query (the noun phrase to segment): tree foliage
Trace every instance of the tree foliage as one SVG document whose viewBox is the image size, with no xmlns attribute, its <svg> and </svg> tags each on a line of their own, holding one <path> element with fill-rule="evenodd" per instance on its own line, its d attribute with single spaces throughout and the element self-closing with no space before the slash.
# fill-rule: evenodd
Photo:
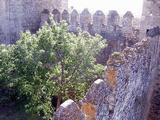
<svg viewBox="0 0 160 120">
<path fill-rule="evenodd" d="M 59 106 L 61 98 L 63 100 L 70 98 L 75 100 L 79 100 L 85 93 L 88 86 L 91 82 L 97 78 L 101 77 L 103 70 L 103 66 L 96 64 L 96 56 L 101 49 L 106 45 L 104 41 L 99 35 L 92 36 L 86 32 L 79 31 L 78 34 L 69 33 L 65 22 L 61 22 L 60 24 L 56 24 L 51 20 L 51 24 L 47 24 L 42 27 L 36 34 L 32 34 L 29 32 L 23 33 L 20 39 L 16 44 L 11 46 L 0 45 L 0 79 L 1 87 L 10 87 L 15 88 L 18 93 L 16 97 L 20 100 L 25 101 L 24 106 L 27 111 L 33 114 L 37 114 L 44 117 L 44 119 L 50 119 L 53 112 L 51 101 L 51 96 L 58 96 L 58 100 L 57 106 Z"/>
</svg>

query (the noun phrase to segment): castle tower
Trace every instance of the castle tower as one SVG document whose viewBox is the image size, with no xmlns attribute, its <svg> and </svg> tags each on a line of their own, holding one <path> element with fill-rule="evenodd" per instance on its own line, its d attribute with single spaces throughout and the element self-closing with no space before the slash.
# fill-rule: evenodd
<svg viewBox="0 0 160 120">
<path fill-rule="evenodd" d="M 16 40 L 19 39 L 20 33 L 22 31 L 30 30 L 33 34 L 34 33 L 39 29 L 41 22 L 41 13 L 44 14 L 44 9 L 45 9 L 51 12 L 56 9 L 60 12 L 61 12 L 64 10 L 68 10 L 68 0 L 0 0 L 0 40 L 1 38 L 0 42 L 6 44 L 15 43 Z"/>
<path fill-rule="evenodd" d="M 150 29 L 154 27 L 160 26 L 160 11 L 159 13 L 160 9 L 160 1 L 158 0 L 144 0 L 143 7 L 142 17 L 141 26 L 141 30 L 143 34 L 142 34 L 144 37 L 144 33 L 145 35 L 147 29 Z"/>
</svg>

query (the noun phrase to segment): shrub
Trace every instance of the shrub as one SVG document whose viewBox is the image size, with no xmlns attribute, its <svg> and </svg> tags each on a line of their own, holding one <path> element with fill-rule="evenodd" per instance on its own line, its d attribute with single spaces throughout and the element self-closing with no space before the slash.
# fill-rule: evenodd
<svg viewBox="0 0 160 120">
<path fill-rule="evenodd" d="M 47 24 L 40 29 L 36 34 L 32 34 L 29 32 L 23 33 L 20 39 L 13 47 L 9 46 L 4 49 L 8 51 L 6 52 L 2 60 L 0 75 L 0 80 L 10 81 L 14 81 L 13 85 L 17 92 L 18 90 L 17 99 L 22 101 L 27 112 L 33 114 L 37 114 L 41 116 L 45 119 L 51 119 L 52 114 L 53 110 L 52 108 L 51 101 L 52 96 L 57 96 L 58 100 L 57 107 L 60 105 L 60 101 L 66 99 L 71 98 L 75 100 L 79 100 L 83 96 L 87 89 L 90 82 L 97 78 L 101 77 L 103 69 L 103 66 L 99 65 L 94 62 L 96 61 L 95 57 L 98 53 L 105 45 L 104 40 L 99 36 L 92 36 L 85 32 L 80 32 L 76 35 L 68 32 L 66 23 L 62 22 L 59 24 L 55 24 L 52 20 L 50 25 Z"/>
</svg>

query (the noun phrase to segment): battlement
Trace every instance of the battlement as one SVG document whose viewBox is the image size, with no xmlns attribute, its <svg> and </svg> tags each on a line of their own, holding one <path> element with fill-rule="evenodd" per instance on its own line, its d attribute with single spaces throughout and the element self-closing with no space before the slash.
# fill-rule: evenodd
<svg viewBox="0 0 160 120">
<path fill-rule="evenodd" d="M 84 31 L 88 31 L 91 35 L 98 34 L 102 35 L 105 38 L 111 40 L 115 40 L 118 39 L 114 36 L 121 36 L 122 33 L 127 34 L 133 34 L 135 25 L 132 23 L 135 21 L 134 17 L 132 13 L 128 11 L 124 16 L 120 16 L 115 10 L 111 10 L 108 15 L 105 15 L 102 10 L 98 10 L 93 14 L 91 14 L 88 9 L 84 9 L 81 13 L 78 13 L 77 10 L 73 10 L 70 12 L 68 12 L 68 0 L 59 0 L 57 3 L 57 0 L 39 0 L 29 1 L 25 0 L 21 1 L 10 0 L 4 1 L 5 0 L 0 0 L 0 12 L 1 10 L 0 19 L 0 43 L 9 44 L 16 43 L 14 42 L 20 38 L 20 32 L 23 32 L 30 29 L 31 33 L 35 33 L 48 19 L 49 18 L 49 14 L 52 13 L 56 22 L 60 22 L 61 20 L 65 20 L 68 22 L 69 26 L 69 31 L 72 32 L 76 33 L 79 27 Z"/>
<path fill-rule="evenodd" d="M 0 43 L 11 44 L 15 42 L 20 36 L 20 32 L 24 31 L 29 30 L 33 33 L 35 33 L 47 20 L 48 22 L 49 15 L 51 12 L 54 16 L 54 18 L 56 22 L 60 22 L 62 20 L 66 20 L 69 25 L 69 31 L 72 32 L 76 33 L 79 27 L 84 31 L 88 31 L 92 35 L 96 34 L 100 34 L 101 35 L 105 38 L 111 40 L 113 39 L 120 34 L 124 33 L 125 34 L 133 34 L 135 26 L 134 23 L 135 19 L 132 13 L 129 10 L 124 16 L 120 16 L 117 11 L 113 10 L 110 10 L 108 15 L 105 15 L 102 10 L 98 10 L 93 14 L 91 14 L 88 9 L 85 9 L 80 13 L 76 10 L 75 9 L 70 12 L 66 11 L 68 10 L 68 0 L 61 0 L 61 1 L 57 3 L 56 0 L 52 0 L 48 1 L 49 0 L 31 1 L 17 1 L 17 2 L 9 0 L 10 1 L 1 1 L 2 4 L 0 5 L 1 9 L 0 22 L 0 39 L 1 37 Z M 111 34 L 114 33 L 116 34 Z"/>
<path fill-rule="evenodd" d="M 105 33 L 107 32 L 110 33 L 117 31 L 123 31 L 121 32 L 130 34 L 135 30 L 132 30 L 136 27 L 133 22 L 135 21 L 133 14 L 129 11 L 128 11 L 121 17 L 118 13 L 118 12 L 114 10 L 110 10 L 107 16 L 101 10 L 97 10 L 94 14 L 91 14 L 88 9 L 84 9 L 81 13 L 78 13 L 78 11 L 74 9 L 69 14 L 69 12 L 65 10 L 62 12 L 61 12 L 56 9 L 53 9 L 54 12 L 50 11 L 50 13 L 52 13 L 56 22 L 63 20 L 67 21 L 69 24 L 69 31 L 72 32 L 76 33 L 79 27 L 84 31 L 88 31 L 92 35 L 97 33 L 98 34 L 102 35 L 105 39 L 106 37 Z M 42 17 L 41 21 L 43 21 L 44 22 L 47 18 L 45 18 L 50 16 L 49 15 L 49 13 L 41 13 Z M 45 17 L 43 16 L 47 16 Z"/>
<path fill-rule="evenodd" d="M 97 62 L 102 64 L 106 64 L 106 61 L 111 53 L 115 51 L 120 51 L 124 49 L 126 47 L 131 46 L 136 43 L 139 39 L 139 28 L 137 28 L 134 24 L 135 19 L 133 15 L 130 11 L 128 11 L 123 15 L 125 16 L 120 16 L 117 11 L 113 10 L 110 10 L 108 14 L 106 16 L 101 10 L 97 10 L 94 14 L 91 14 L 88 9 L 85 9 L 80 13 L 76 10 L 75 9 L 70 12 L 69 13 L 66 9 L 62 12 L 61 12 L 56 9 L 50 11 L 45 9 L 44 9 L 41 14 L 41 25 L 42 27 L 44 23 L 49 20 L 50 13 L 51 14 L 53 14 L 53 19 L 54 17 L 55 22 L 59 23 L 60 21 L 64 20 L 69 24 L 68 29 L 70 32 L 77 33 L 80 27 L 82 31 L 86 31 L 88 32 L 92 35 L 99 34 L 105 39 L 107 39 L 108 47 L 107 47 L 101 51 L 101 52 L 97 58 Z"/>
</svg>

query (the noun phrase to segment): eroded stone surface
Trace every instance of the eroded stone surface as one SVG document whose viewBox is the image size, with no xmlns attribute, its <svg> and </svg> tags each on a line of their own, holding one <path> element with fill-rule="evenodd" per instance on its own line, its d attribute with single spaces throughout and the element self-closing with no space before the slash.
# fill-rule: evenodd
<svg viewBox="0 0 160 120">
<path fill-rule="evenodd" d="M 68 0 L 0 0 L 0 31 L 1 43 L 3 43 L 8 44 L 13 43 L 18 39 L 20 35 L 19 35 L 21 31 L 29 30 L 33 33 L 34 33 L 39 29 L 41 20 L 41 12 L 45 9 L 47 9 L 52 12 L 52 10 L 56 9 L 60 11 L 60 12 L 64 10 L 64 9 L 68 10 Z"/>
<path fill-rule="evenodd" d="M 86 114 L 88 118 L 90 118 L 89 120 L 95 119 L 98 120 L 108 120 L 109 118 L 109 103 L 108 99 L 110 94 L 111 96 L 111 89 L 107 84 L 105 81 L 98 79 L 100 80 L 95 81 L 87 93 L 85 97 L 82 101 L 82 109 L 84 113 L 85 114 Z M 89 113 L 87 112 L 90 111 Z"/>
<path fill-rule="evenodd" d="M 102 30 L 103 25 L 105 25 L 105 16 L 103 12 L 99 10 L 98 11 L 97 10 L 93 16 L 93 27 L 94 33 L 100 34 Z"/>
<path fill-rule="evenodd" d="M 144 0 L 144 5 L 141 28 L 141 36 L 146 39 L 140 39 L 137 43 L 111 55 L 107 63 L 106 72 L 106 77 L 105 81 L 101 80 L 97 80 L 91 87 L 84 98 L 81 103 L 83 112 L 87 117 L 88 119 L 105 120 L 159 120 L 160 118 L 159 114 L 160 108 L 159 110 L 160 102 L 159 104 L 160 97 L 159 88 L 159 72 L 160 48 L 159 31 L 160 21 L 160 11 L 159 13 L 160 4 L 159 0 Z M 109 20 L 113 20 L 108 28 L 109 28 L 110 35 L 116 35 L 111 33 L 116 29 L 120 28 L 122 33 L 126 33 L 128 32 L 132 34 L 132 19 L 133 17 L 131 13 L 129 12 L 126 13 L 123 18 L 124 22 L 123 25 L 127 29 L 123 31 L 117 24 L 118 19 L 116 12 L 114 12 L 110 15 Z M 103 14 L 100 12 L 96 13 L 99 17 L 97 18 L 102 18 Z M 102 24 L 97 25 L 100 26 L 97 30 L 99 33 L 102 28 Z M 147 38 L 146 35 L 147 30 L 150 32 Z M 113 36 L 109 38 L 114 38 Z"/>
<path fill-rule="evenodd" d="M 87 120 L 91 120 L 95 119 L 96 115 L 96 108 L 93 104 L 89 103 L 83 103 L 81 107 L 82 111 L 85 115 Z"/>
<path fill-rule="evenodd" d="M 72 32 L 77 32 L 77 28 L 79 25 L 79 12 L 78 14 L 77 10 L 73 10 L 70 17 L 70 23 L 69 30 Z"/>
<path fill-rule="evenodd" d="M 78 105 L 72 100 L 68 100 L 64 102 L 57 110 L 54 115 L 54 116 L 53 120 L 85 120 L 85 118 Z"/>
<path fill-rule="evenodd" d="M 91 13 L 87 10 L 89 9 L 84 9 L 80 15 L 80 23 L 81 29 L 85 31 L 89 31 L 89 24 L 91 24 Z"/>
</svg>

